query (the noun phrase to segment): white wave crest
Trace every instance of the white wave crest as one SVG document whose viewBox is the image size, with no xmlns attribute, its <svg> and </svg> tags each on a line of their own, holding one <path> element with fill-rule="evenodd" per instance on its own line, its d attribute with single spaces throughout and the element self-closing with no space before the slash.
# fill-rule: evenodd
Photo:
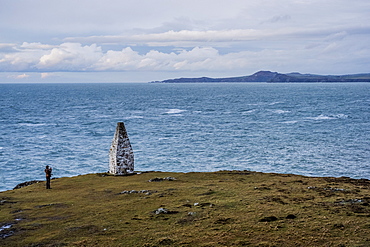
<svg viewBox="0 0 370 247">
<path fill-rule="evenodd" d="M 41 126 L 45 126 L 47 124 L 40 124 L 26 123 L 19 123 L 20 126 L 35 127 Z"/>
<path fill-rule="evenodd" d="M 255 109 L 250 109 L 252 110 L 247 110 L 242 112 L 243 115 L 249 114 L 254 112 L 257 110 Z"/>
<path fill-rule="evenodd" d="M 348 115 L 344 114 L 338 114 L 333 116 L 337 117 L 335 118 L 341 119 L 345 119 L 349 117 Z"/>
<path fill-rule="evenodd" d="M 284 102 L 271 102 L 273 103 L 269 103 L 268 105 L 272 105 L 281 104 Z"/>
<path fill-rule="evenodd" d="M 286 124 L 294 124 L 298 123 L 298 121 L 292 120 L 290 121 L 286 121 L 282 123 Z"/>
<path fill-rule="evenodd" d="M 141 119 L 145 117 L 142 116 L 130 116 L 125 118 L 126 120 L 131 119 Z"/>
<path fill-rule="evenodd" d="M 309 117 L 306 119 L 317 120 L 327 120 L 340 119 L 344 119 L 348 118 L 348 115 L 342 114 L 330 115 L 326 115 L 320 114 L 319 116 L 315 117 Z"/>
<path fill-rule="evenodd" d="M 282 114 L 291 112 L 286 110 L 282 110 L 276 109 L 278 110 L 272 110 L 273 113 Z"/>
<path fill-rule="evenodd" d="M 178 114 L 186 111 L 187 110 L 175 109 L 170 109 L 166 112 L 164 113 L 169 114 Z"/>
</svg>

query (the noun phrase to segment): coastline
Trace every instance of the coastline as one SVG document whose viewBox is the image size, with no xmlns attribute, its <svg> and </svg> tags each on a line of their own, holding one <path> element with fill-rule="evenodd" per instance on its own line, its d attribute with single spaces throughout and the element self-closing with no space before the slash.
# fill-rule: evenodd
<svg viewBox="0 0 370 247">
<path fill-rule="evenodd" d="M 309 177 L 291 174 L 282 174 L 245 171 L 220 171 L 183 173 L 169 172 L 146 172 L 129 176 L 114 176 L 103 173 L 53 179 L 51 184 L 52 190 L 45 190 L 45 182 L 40 182 L 18 189 L 1 192 L 0 214 L 1 242 L 8 246 L 54 246 L 58 245 L 77 246 L 219 246 L 365 246 L 370 244 L 370 225 L 368 221 L 370 214 L 370 180 L 364 179 L 321 177 Z"/>
<path fill-rule="evenodd" d="M 350 181 L 369 181 L 370 183 L 370 179 L 362 178 L 353 178 L 345 176 L 340 177 L 324 176 L 311 176 L 295 174 L 285 173 L 277 173 L 261 172 L 246 170 L 243 171 L 239 170 L 218 170 L 220 171 L 208 172 L 177 172 L 155 171 L 136 171 L 132 173 L 129 173 L 125 175 L 114 175 L 107 173 L 109 172 L 97 173 L 91 173 L 83 174 L 75 176 L 67 177 L 55 177 L 51 179 L 54 180 L 64 178 L 72 178 L 80 176 L 88 175 L 92 175 L 111 176 L 122 177 L 135 175 L 139 175 L 145 173 L 172 173 L 176 174 L 189 173 L 208 173 L 229 172 L 239 172 L 254 173 L 271 174 L 275 174 L 283 176 L 300 176 L 310 178 L 321 178 L 344 179 Z M 27 181 L 17 184 L 12 190 L 18 189 L 32 185 L 32 184 L 46 182 L 43 180 L 30 180 L 32 181 Z M 0 193 L 2 192 L 9 191 L 11 190 L 6 190 L 4 191 L 0 191 Z"/>
</svg>

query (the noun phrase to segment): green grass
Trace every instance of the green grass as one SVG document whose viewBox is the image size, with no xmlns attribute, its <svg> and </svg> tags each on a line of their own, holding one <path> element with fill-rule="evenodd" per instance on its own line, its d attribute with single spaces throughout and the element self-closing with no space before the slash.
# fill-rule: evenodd
<svg viewBox="0 0 370 247">
<path fill-rule="evenodd" d="M 46 191 L 44 182 L 13 190 L 0 193 L 0 227 L 8 223 L 13 223 L 11 228 L 3 230 L 0 234 L 13 232 L 12 236 L 0 240 L 0 246 L 236 246 L 370 246 L 370 182 L 366 180 L 358 180 L 346 178 L 316 178 L 293 175 L 271 174 L 243 171 L 222 171 L 213 173 L 182 173 L 152 172 L 129 176 L 109 176 L 105 174 L 93 174 L 52 180 L 52 189 Z M 175 177 L 176 181 L 147 182 L 156 177 Z M 133 193 L 121 194 L 121 191 L 140 191 L 148 189 L 149 193 Z M 154 212 L 160 208 L 164 208 L 169 212 L 161 215 Z"/>
</svg>

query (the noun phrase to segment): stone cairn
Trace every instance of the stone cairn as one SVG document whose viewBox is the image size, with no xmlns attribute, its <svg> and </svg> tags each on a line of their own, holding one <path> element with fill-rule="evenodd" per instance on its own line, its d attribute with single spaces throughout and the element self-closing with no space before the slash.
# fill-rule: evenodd
<svg viewBox="0 0 370 247">
<path fill-rule="evenodd" d="M 129 173 L 134 173 L 134 155 L 133 150 L 131 146 L 125 126 L 123 122 L 118 122 L 117 125 L 115 134 L 112 143 L 109 153 L 109 173 L 116 175 L 125 175 Z"/>
</svg>

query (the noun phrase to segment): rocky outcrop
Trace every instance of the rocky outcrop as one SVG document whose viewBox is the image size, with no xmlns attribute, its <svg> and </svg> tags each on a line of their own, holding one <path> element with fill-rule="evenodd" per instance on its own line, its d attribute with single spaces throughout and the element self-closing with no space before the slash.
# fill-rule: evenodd
<svg viewBox="0 0 370 247">
<path fill-rule="evenodd" d="M 132 147 L 129 140 L 128 135 L 123 122 L 118 122 L 117 125 L 115 134 L 112 143 L 109 153 L 109 173 L 116 175 L 123 175 L 134 172 L 134 155 Z"/>
<path fill-rule="evenodd" d="M 19 184 L 14 187 L 13 189 L 18 189 L 31 185 L 35 183 L 39 183 L 43 181 L 38 180 L 34 180 L 32 181 L 27 181 Z"/>
</svg>

